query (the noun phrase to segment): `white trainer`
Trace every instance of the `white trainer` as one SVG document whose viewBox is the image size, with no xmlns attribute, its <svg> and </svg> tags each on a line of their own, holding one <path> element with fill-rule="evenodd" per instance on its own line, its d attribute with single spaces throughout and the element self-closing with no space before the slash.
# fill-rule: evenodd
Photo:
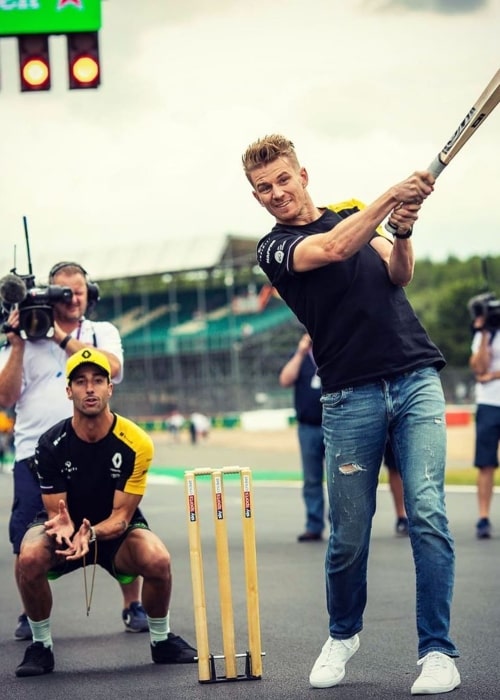
<svg viewBox="0 0 500 700">
<path fill-rule="evenodd" d="M 345 677 L 345 666 L 347 662 L 359 648 L 359 638 L 357 634 L 350 638 L 343 640 L 329 638 L 324 645 L 321 652 L 314 665 L 310 674 L 309 679 L 310 685 L 315 688 L 325 688 L 337 685 Z"/>
<path fill-rule="evenodd" d="M 420 675 L 411 687 L 411 695 L 435 694 L 449 692 L 460 686 L 461 681 L 459 673 L 455 665 L 454 659 L 440 652 L 431 652 L 418 661 L 418 665 L 422 665 L 422 670 Z"/>
</svg>

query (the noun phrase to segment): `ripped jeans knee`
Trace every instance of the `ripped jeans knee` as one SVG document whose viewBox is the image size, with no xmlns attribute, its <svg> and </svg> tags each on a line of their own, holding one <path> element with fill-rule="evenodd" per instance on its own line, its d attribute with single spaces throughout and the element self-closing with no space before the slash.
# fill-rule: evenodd
<svg viewBox="0 0 500 700">
<path fill-rule="evenodd" d="M 339 467 L 340 474 L 349 475 L 354 474 L 358 472 L 363 471 L 363 467 L 357 463 L 352 462 L 343 464 Z"/>
</svg>

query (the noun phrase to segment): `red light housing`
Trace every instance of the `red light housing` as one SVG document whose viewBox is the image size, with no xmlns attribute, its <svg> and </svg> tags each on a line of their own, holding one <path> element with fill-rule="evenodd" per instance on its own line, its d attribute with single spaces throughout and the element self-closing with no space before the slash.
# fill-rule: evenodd
<svg viewBox="0 0 500 700">
<path fill-rule="evenodd" d="M 98 32 L 86 32 L 82 33 L 67 34 L 68 63 L 69 79 L 69 89 L 78 89 L 97 88 L 100 83 L 100 68 L 98 38 Z"/>
<path fill-rule="evenodd" d="M 48 35 L 23 35 L 18 37 L 20 84 L 22 92 L 48 90 L 50 90 L 51 84 L 49 48 L 49 39 Z"/>
</svg>

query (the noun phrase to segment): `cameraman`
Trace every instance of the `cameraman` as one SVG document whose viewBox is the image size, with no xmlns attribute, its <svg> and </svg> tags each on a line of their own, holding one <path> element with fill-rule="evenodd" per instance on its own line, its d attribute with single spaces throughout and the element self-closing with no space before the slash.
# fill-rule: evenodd
<svg viewBox="0 0 500 700">
<path fill-rule="evenodd" d="M 54 265 L 49 274 L 49 283 L 71 288 L 73 297 L 67 302 L 56 302 L 52 305 L 54 321 L 54 333 L 52 337 L 25 341 L 20 336 L 19 312 L 16 306 L 10 313 L 7 324 L 13 331 L 6 333 L 7 343 L 0 351 L 0 405 L 6 408 L 15 406 L 15 430 L 14 495 L 9 527 L 9 534 L 15 556 L 15 577 L 18 582 L 18 558 L 21 541 L 28 526 L 42 508 L 42 504 L 38 481 L 32 471 L 36 443 L 40 435 L 53 425 L 71 414 L 71 406 L 67 399 L 65 389 L 65 367 L 68 356 L 87 346 L 98 347 L 108 358 L 114 385 L 123 378 L 123 348 L 117 327 L 108 322 L 93 322 L 83 316 L 89 305 L 89 289 L 94 303 L 98 300 L 97 286 L 89 282 L 86 271 L 78 263 L 64 262 Z M 148 629 L 146 614 L 141 604 L 141 579 L 133 583 L 121 585 L 124 601 L 122 616 L 127 631 L 144 632 Z M 14 637 L 19 640 L 31 639 L 31 630 L 24 611 L 19 617 Z"/>
<path fill-rule="evenodd" d="M 492 328 L 488 322 L 488 315 L 477 315 L 473 322 L 472 353 L 470 359 L 470 366 L 476 378 L 476 432 L 474 465 L 478 468 L 477 487 L 479 518 L 476 527 L 477 538 L 486 539 L 491 537 L 491 525 L 489 517 L 494 485 L 494 473 L 498 466 L 498 446 L 500 438 L 500 333 L 496 327 Z"/>
</svg>

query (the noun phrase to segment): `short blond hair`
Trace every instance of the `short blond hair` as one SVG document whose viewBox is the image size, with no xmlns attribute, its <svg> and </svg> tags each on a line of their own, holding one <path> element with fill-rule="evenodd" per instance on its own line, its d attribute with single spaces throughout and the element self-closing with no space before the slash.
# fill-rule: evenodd
<svg viewBox="0 0 500 700">
<path fill-rule="evenodd" d="M 278 134 L 267 135 L 251 144 L 246 150 L 242 157 L 242 162 L 244 171 L 247 178 L 251 182 L 250 176 L 252 171 L 263 165 L 270 163 L 281 157 L 287 157 L 298 169 L 300 166 L 293 142 L 282 135 Z"/>
</svg>

